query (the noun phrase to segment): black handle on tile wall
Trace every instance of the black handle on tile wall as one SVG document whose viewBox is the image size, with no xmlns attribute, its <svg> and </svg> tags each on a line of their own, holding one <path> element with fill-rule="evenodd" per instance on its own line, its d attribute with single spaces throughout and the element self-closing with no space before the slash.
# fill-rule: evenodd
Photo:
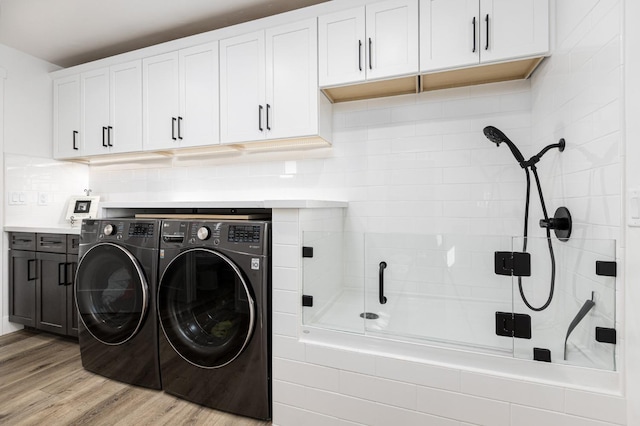
<svg viewBox="0 0 640 426">
<path fill-rule="evenodd" d="M 379 303 L 381 304 L 385 304 L 387 303 L 387 299 L 384 295 L 384 271 L 387 267 L 387 263 L 383 261 L 379 263 Z"/>
</svg>

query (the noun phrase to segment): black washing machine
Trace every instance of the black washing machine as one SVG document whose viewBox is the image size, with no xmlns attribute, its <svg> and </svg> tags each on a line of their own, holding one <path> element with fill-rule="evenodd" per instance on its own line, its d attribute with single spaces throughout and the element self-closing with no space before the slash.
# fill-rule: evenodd
<svg viewBox="0 0 640 426">
<path fill-rule="evenodd" d="M 75 284 L 76 301 L 79 314 L 79 342 L 82 363 L 85 369 L 109 378 L 132 384 L 154 389 L 161 389 L 158 344 L 159 333 L 156 306 L 160 220 L 123 219 L 83 220 L 80 237 L 79 260 Z"/>
<path fill-rule="evenodd" d="M 158 292 L 158 314 L 162 332 L 160 338 L 160 360 L 164 391 L 192 402 L 213 408 L 259 419 L 269 419 L 271 415 L 270 283 L 271 277 L 270 242 L 270 223 L 265 221 L 204 221 L 164 220 L 162 226 L 160 249 L 160 280 Z"/>
</svg>

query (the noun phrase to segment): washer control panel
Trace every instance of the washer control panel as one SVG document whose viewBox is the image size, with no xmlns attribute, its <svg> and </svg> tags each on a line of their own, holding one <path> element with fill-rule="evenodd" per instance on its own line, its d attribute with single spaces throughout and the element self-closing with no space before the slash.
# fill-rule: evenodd
<svg viewBox="0 0 640 426">
<path fill-rule="evenodd" d="M 161 241 L 165 247 L 188 247 L 197 246 L 233 250 L 251 253 L 265 253 L 269 252 L 268 242 L 269 228 L 269 222 L 232 220 L 223 222 L 213 221 L 183 221 L 177 220 L 164 220 L 162 226 Z"/>
</svg>

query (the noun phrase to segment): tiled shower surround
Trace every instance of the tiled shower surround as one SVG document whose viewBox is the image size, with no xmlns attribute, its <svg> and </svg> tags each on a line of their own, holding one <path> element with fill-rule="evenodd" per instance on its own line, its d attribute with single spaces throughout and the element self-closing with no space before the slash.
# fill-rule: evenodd
<svg viewBox="0 0 640 426">
<path fill-rule="evenodd" d="M 422 358 L 408 346 L 405 354 L 388 355 L 364 344 L 361 350 L 344 350 L 339 342 L 332 346 L 300 342 L 302 332 L 300 236 L 302 230 L 340 227 L 346 232 L 518 236 L 522 234 L 525 176 L 505 145 L 497 148 L 482 135 L 483 126 L 492 125 L 507 133 L 527 158 L 562 137 L 568 142 L 565 152 L 550 151 L 538 165 L 549 212 L 562 205 L 570 208 L 574 221 L 574 238 L 616 239 L 617 258 L 622 258 L 621 193 L 623 172 L 621 23 L 624 5 L 619 0 L 552 0 L 555 35 L 553 55 L 542 63 L 531 79 L 334 105 L 334 135 L 331 149 L 156 160 L 89 167 L 89 186 L 106 201 L 186 201 L 302 198 L 347 200 L 349 208 L 314 212 L 274 209 L 273 373 L 274 425 L 461 425 L 522 426 L 537 425 L 600 426 L 627 423 L 620 373 L 588 371 L 595 379 L 591 385 L 563 384 L 565 378 L 581 374 L 581 369 L 526 361 L 495 368 L 472 353 L 454 354 L 468 363 L 452 363 L 446 350 Z M 617 291 L 618 366 L 624 366 L 622 310 L 623 279 L 619 279 Z M 542 216 L 536 194 L 532 192 L 530 235 L 544 236 L 537 223 Z M 9 205 L 5 211 L 8 224 L 17 212 Z"/>
</svg>

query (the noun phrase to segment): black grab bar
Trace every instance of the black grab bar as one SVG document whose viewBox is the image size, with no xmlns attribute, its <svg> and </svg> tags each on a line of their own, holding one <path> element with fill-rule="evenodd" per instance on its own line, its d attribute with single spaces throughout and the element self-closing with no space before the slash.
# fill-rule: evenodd
<svg viewBox="0 0 640 426">
<path fill-rule="evenodd" d="M 379 265 L 379 303 L 382 304 L 386 304 L 387 300 L 387 299 L 384 295 L 384 270 L 387 266 L 386 262 L 382 261 Z"/>
</svg>

